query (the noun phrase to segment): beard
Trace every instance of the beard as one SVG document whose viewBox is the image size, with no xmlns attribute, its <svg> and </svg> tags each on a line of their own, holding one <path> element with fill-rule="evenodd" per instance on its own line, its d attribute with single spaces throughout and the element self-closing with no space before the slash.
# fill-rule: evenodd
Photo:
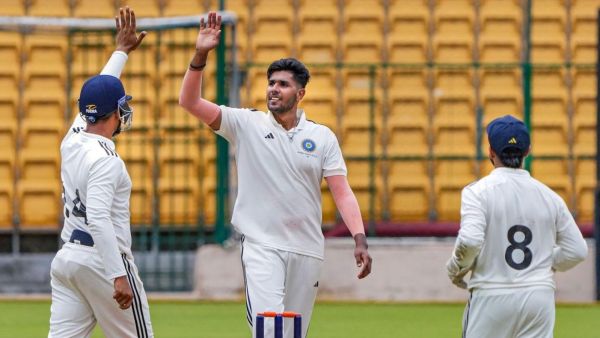
<svg viewBox="0 0 600 338">
<path fill-rule="evenodd" d="M 280 105 L 275 107 L 273 107 L 270 103 L 269 99 L 267 97 L 267 104 L 269 111 L 275 114 L 282 114 L 287 112 L 291 110 L 297 102 L 295 96 L 290 98 L 290 99 L 286 101 L 282 101 Z"/>
<path fill-rule="evenodd" d="M 112 136 L 114 137 L 121 133 L 121 121 L 119 118 L 119 123 Z"/>
</svg>

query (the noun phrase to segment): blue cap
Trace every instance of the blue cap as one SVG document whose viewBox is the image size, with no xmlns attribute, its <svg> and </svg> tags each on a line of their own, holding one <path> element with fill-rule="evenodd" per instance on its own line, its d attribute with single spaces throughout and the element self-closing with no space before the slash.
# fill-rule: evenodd
<svg viewBox="0 0 600 338">
<path fill-rule="evenodd" d="M 120 101 L 124 96 L 126 101 L 131 100 L 131 96 L 126 95 L 122 82 L 118 78 L 111 75 L 96 75 L 85 82 L 82 87 L 79 100 L 79 107 L 80 113 L 86 117 L 89 121 L 93 123 L 98 119 L 117 110 Z"/>
<path fill-rule="evenodd" d="M 523 122 L 510 115 L 508 115 L 495 119 L 489 123 L 487 127 L 488 139 L 491 147 L 498 155 L 508 148 L 515 148 L 520 150 L 524 153 L 529 150 L 530 144 L 530 137 L 528 129 Z"/>
</svg>

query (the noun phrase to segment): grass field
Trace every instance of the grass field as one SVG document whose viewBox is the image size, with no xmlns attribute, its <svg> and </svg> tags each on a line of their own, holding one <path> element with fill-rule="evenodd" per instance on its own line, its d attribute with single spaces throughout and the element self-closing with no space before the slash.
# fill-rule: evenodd
<svg viewBox="0 0 600 338">
<path fill-rule="evenodd" d="M 378 338 L 429 337 L 435 338 L 460 337 L 461 328 L 460 324 L 463 310 L 463 304 L 385 304 L 363 303 L 320 303 L 316 306 L 309 336 L 316 338 L 355 338 L 374 337 Z M 249 331 L 244 319 L 245 306 L 241 303 L 181 302 L 153 301 L 151 305 L 151 314 L 156 338 L 181 338 L 194 337 L 217 338 L 237 338 L 249 336 Z M 46 301 L 0 301 L 0 338 L 38 338 L 47 336 L 50 303 Z M 557 308 L 556 338 L 600 338 L 600 305 L 562 305 Z M 102 333 L 97 329 L 92 337 L 103 337 Z"/>
</svg>

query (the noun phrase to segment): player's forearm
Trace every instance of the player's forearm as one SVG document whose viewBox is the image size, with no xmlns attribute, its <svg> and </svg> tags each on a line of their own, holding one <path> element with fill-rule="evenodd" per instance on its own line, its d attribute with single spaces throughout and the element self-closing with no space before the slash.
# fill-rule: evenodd
<svg viewBox="0 0 600 338">
<path fill-rule="evenodd" d="M 483 239 L 471 238 L 466 237 L 459 234 L 453 251 L 453 255 L 456 259 L 456 263 L 462 268 L 471 267 L 479 253 L 483 244 Z"/>
<path fill-rule="evenodd" d="M 195 70 L 191 67 L 205 66 L 207 53 L 199 53 L 197 52 L 191 62 L 190 66 L 184 76 L 183 82 L 179 98 L 179 104 L 190 113 L 205 123 L 211 125 L 218 117 L 220 110 L 216 104 L 202 98 L 201 86 L 202 84 L 202 70 Z"/>
<path fill-rule="evenodd" d="M 327 181 L 336 205 L 345 223 L 354 238 L 358 234 L 364 234 L 365 232 L 359 205 L 357 200 L 349 185 L 345 176 L 334 176 L 328 177 Z"/>
<path fill-rule="evenodd" d="M 127 53 L 120 51 L 114 51 L 107 63 L 100 73 L 102 75 L 111 75 L 115 77 L 119 78 L 126 63 L 128 59 Z"/>
</svg>

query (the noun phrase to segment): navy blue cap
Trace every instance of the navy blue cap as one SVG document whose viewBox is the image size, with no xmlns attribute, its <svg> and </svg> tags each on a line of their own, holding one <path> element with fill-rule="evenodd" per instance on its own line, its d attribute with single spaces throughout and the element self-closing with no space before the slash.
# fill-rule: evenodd
<svg viewBox="0 0 600 338">
<path fill-rule="evenodd" d="M 487 127 L 488 139 L 491 147 L 498 155 L 508 148 L 515 148 L 520 150 L 524 153 L 529 150 L 530 144 L 530 137 L 528 129 L 523 122 L 510 115 L 508 115 L 495 119 L 489 123 Z"/>
<path fill-rule="evenodd" d="M 115 111 L 118 109 L 118 103 L 121 98 L 126 97 L 127 102 L 132 96 L 126 96 L 122 82 L 118 78 L 111 75 L 96 75 L 87 80 L 82 87 L 79 100 L 79 112 L 93 123 L 97 119 Z"/>
</svg>

